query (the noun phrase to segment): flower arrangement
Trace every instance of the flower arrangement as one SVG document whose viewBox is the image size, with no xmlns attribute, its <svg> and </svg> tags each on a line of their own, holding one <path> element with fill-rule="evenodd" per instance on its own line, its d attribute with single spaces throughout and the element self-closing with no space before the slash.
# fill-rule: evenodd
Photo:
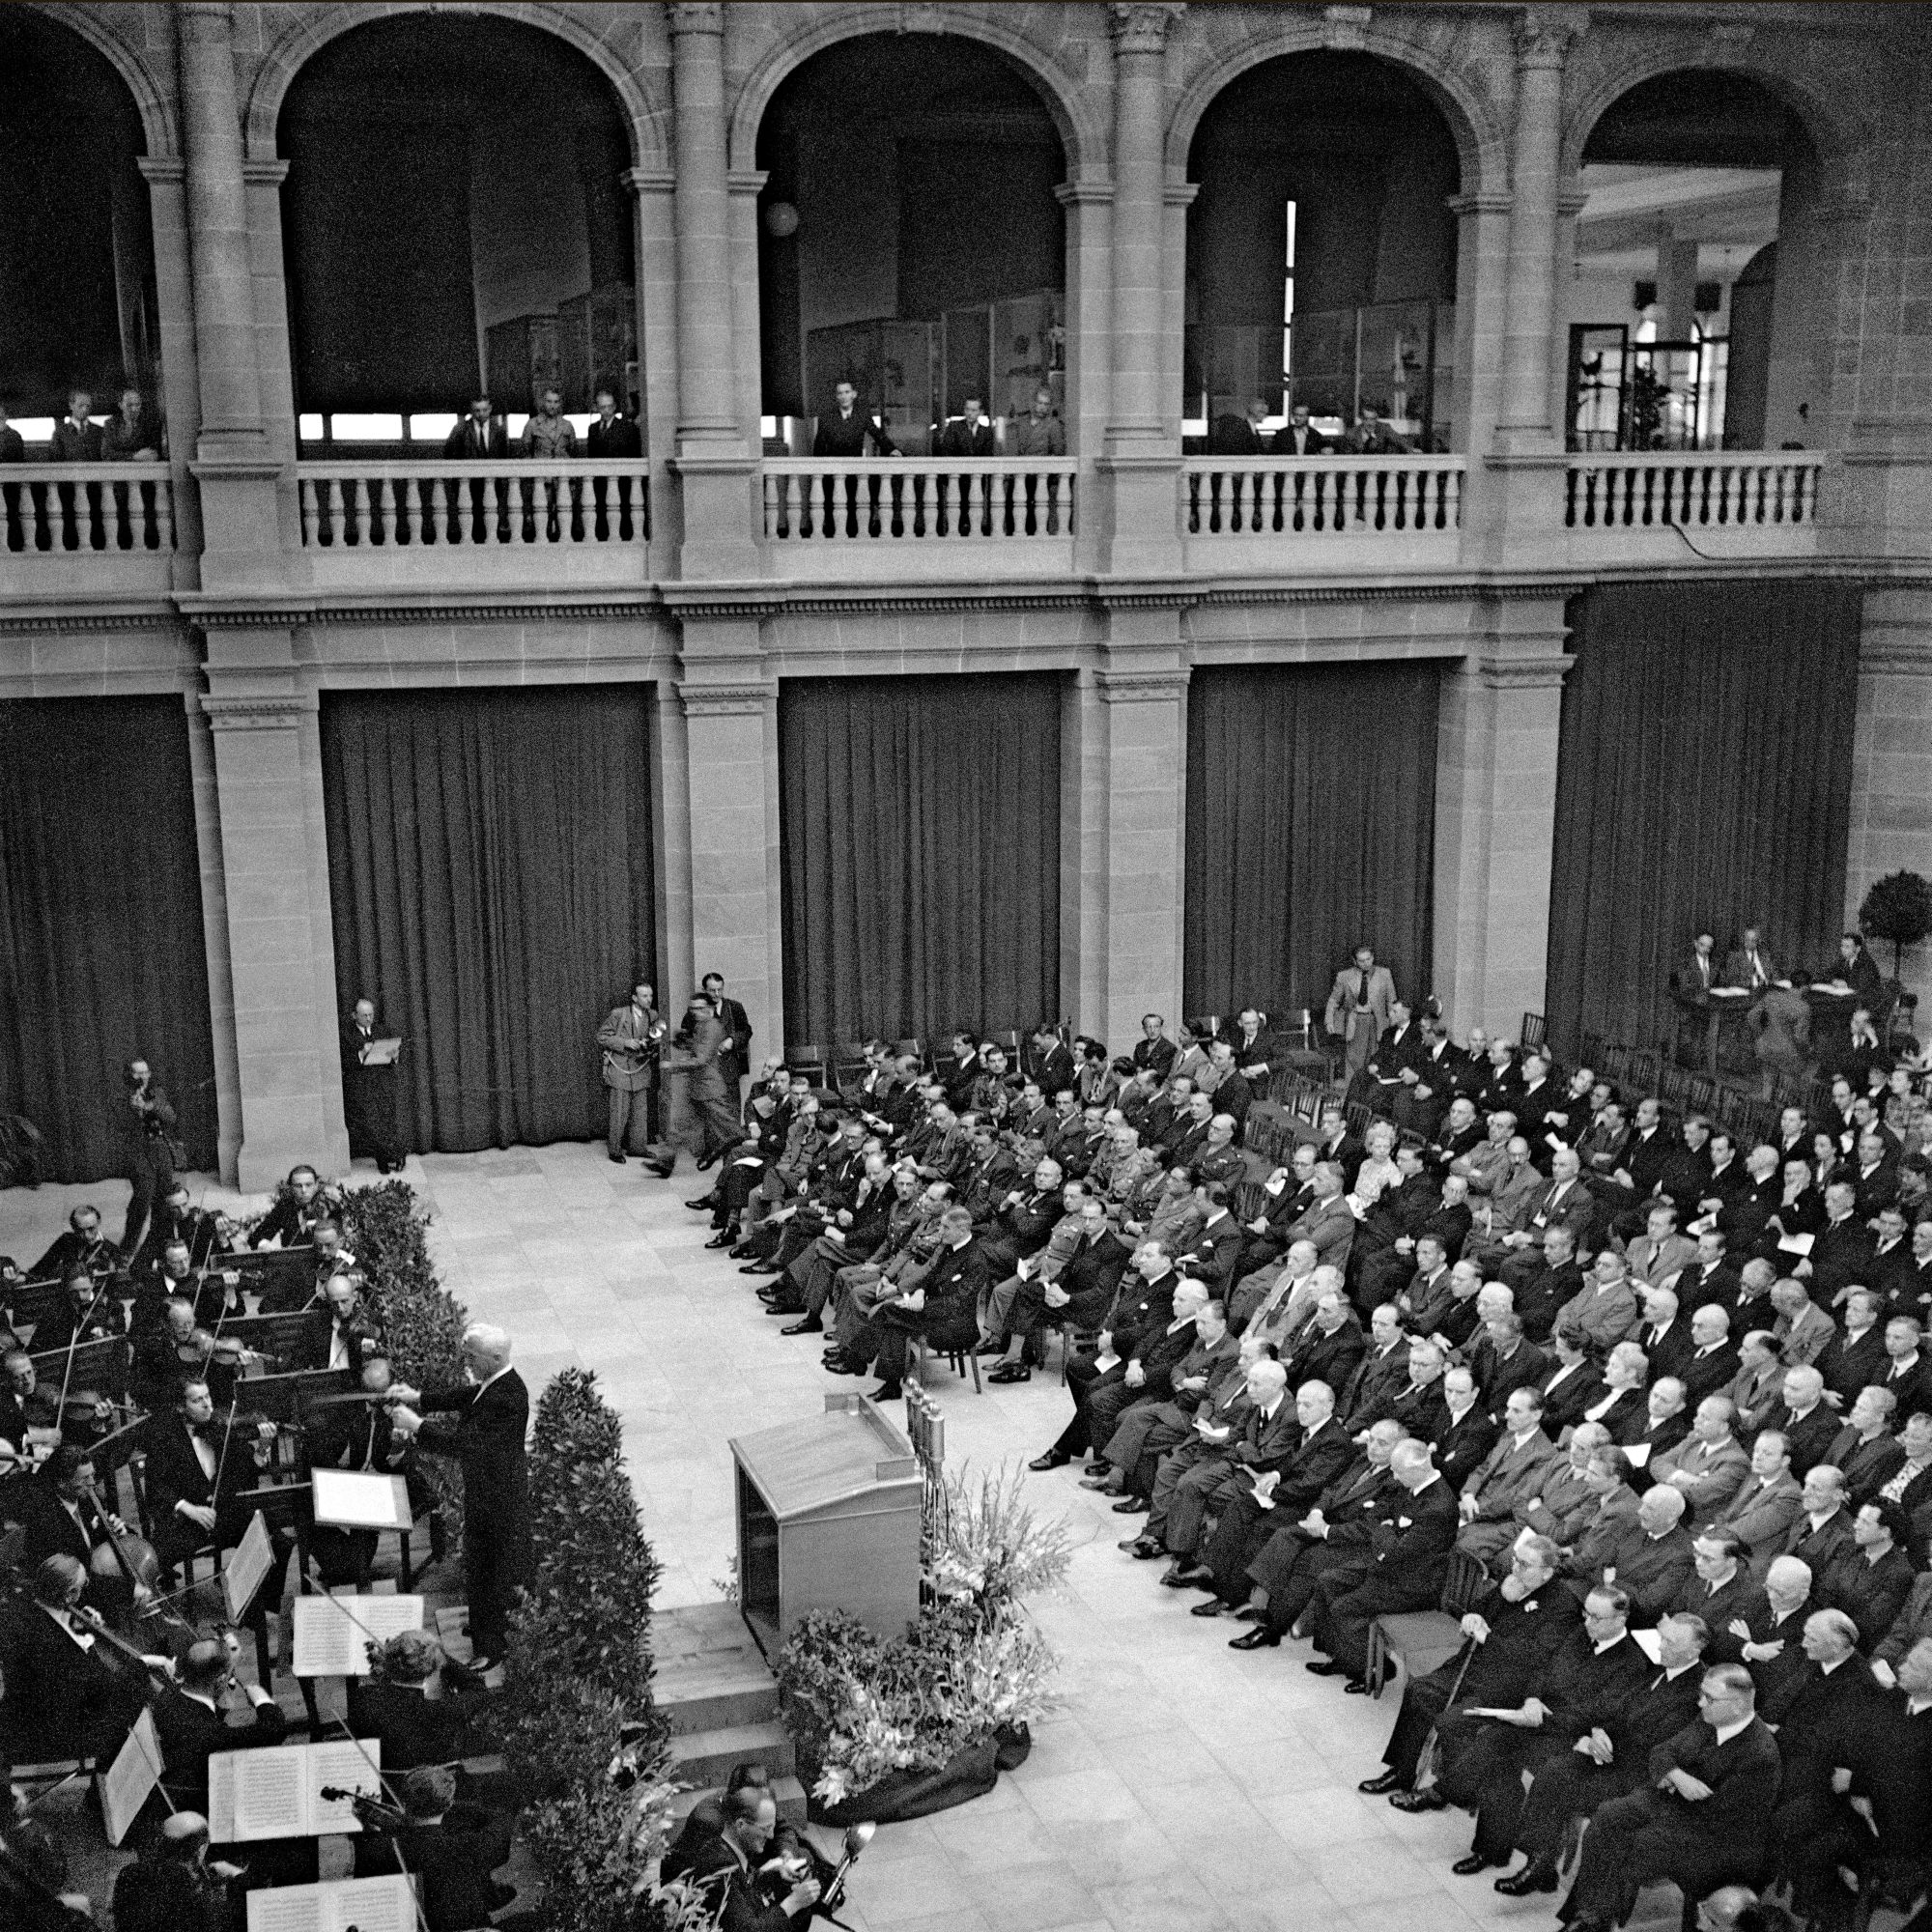
<svg viewBox="0 0 1932 1932">
<path fill-rule="evenodd" d="M 817 1613 L 798 1625 L 780 1662 L 781 1705 L 816 1809 L 828 1814 L 865 1798 L 867 1816 L 890 1817 L 899 1797 L 980 1756 L 984 1773 L 964 1772 L 949 1794 L 927 1791 L 898 1816 L 933 1809 L 990 1789 L 996 1747 L 1026 1739 L 1029 1725 L 1052 1707 L 1058 1659 L 1026 1611 L 1024 1598 L 1062 1580 L 1069 1558 L 1064 1527 L 1039 1519 L 1024 1501 L 1017 1471 L 972 1476 L 963 1470 L 947 1473 L 923 1517 L 923 1562 L 927 1601 L 903 1638 L 887 1640 L 841 1612 Z"/>
</svg>

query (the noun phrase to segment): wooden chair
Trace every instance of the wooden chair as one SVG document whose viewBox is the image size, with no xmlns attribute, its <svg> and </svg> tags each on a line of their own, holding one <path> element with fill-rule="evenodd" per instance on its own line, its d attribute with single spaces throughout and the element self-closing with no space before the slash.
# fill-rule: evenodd
<svg viewBox="0 0 1932 1932">
<path fill-rule="evenodd" d="M 1635 1098 L 1645 1097 L 1657 1092 L 1660 1066 L 1657 1053 L 1633 1050 L 1630 1057 L 1629 1079 Z"/>
<path fill-rule="evenodd" d="M 784 1064 L 786 1067 L 794 1076 L 803 1074 L 810 1078 L 812 1085 L 822 1087 L 827 1083 L 828 1056 L 826 1047 L 817 1043 L 807 1042 L 785 1048 Z"/>
<path fill-rule="evenodd" d="M 1455 1550 L 1450 1554 L 1437 1610 L 1406 1612 L 1378 1618 L 1371 1627 L 1366 1680 L 1372 1694 L 1379 1698 L 1395 1664 L 1410 1679 L 1433 1670 L 1456 1655 L 1463 1642 L 1460 1620 L 1489 1588 L 1489 1578 L 1480 1561 L 1463 1551 Z"/>
<path fill-rule="evenodd" d="M 1520 1043 L 1522 1048 L 1541 1048 L 1547 1041 L 1547 1020 L 1545 1015 L 1526 1011 L 1521 1016 L 1520 1035 Z"/>
<path fill-rule="evenodd" d="M 960 1349 L 947 1350 L 945 1354 L 954 1374 L 963 1381 L 968 1374 L 968 1364 L 976 1394 L 983 1392 L 977 1343 Z M 913 1367 L 914 1378 L 923 1383 L 928 1348 L 925 1338 L 920 1336 Z"/>
</svg>

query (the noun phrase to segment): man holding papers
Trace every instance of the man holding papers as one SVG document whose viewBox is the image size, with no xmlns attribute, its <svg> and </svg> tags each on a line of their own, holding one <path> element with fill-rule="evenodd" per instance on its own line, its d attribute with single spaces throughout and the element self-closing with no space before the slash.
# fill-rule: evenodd
<svg viewBox="0 0 1932 1932">
<path fill-rule="evenodd" d="M 429 1451 L 458 1459 L 465 1482 L 464 1549 L 474 1667 L 483 1670 L 504 1654 L 507 1622 L 515 1592 L 531 1578 L 531 1559 L 526 1443 L 529 1406 L 526 1386 L 510 1364 L 511 1341 L 505 1330 L 487 1324 L 471 1324 L 462 1339 L 465 1382 L 422 1392 L 398 1383 L 393 1392 L 404 1406 L 393 1410 L 392 1428 Z M 455 1422 L 425 1421 L 417 1409 L 455 1412 Z"/>
</svg>

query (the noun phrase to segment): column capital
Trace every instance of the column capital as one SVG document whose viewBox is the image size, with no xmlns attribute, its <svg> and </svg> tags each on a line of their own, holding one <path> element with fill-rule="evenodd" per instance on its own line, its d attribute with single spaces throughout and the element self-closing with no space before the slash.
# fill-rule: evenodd
<svg viewBox="0 0 1932 1932">
<path fill-rule="evenodd" d="M 724 179 L 726 189 L 730 195 L 754 197 L 761 192 L 769 178 L 769 171 L 754 169 L 733 169 L 726 172 Z"/>
<path fill-rule="evenodd" d="M 135 160 L 138 171 L 151 185 L 182 185 L 185 176 L 185 161 L 178 156 L 140 156 Z"/>
<path fill-rule="evenodd" d="M 1158 56 L 1164 53 L 1170 29 L 1185 10 L 1185 0 L 1113 0 L 1109 14 L 1109 25 L 1115 41 L 1117 56 Z"/>
<path fill-rule="evenodd" d="M 724 7 L 721 0 L 668 0 L 665 9 L 673 38 L 688 35 L 702 35 L 722 38 L 724 30 Z"/>
<path fill-rule="evenodd" d="M 1186 208 L 1191 206 L 1200 193 L 1200 184 L 1183 179 L 1177 181 L 1169 181 L 1164 187 L 1163 196 L 1164 204 L 1169 207 Z"/>
<path fill-rule="evenodd" d="M 298 727 L 304 715 L 319 712 L 319 697 L 313 691 L 283 694 L 229 696 L 203 695 L 198 702 L 213 730 L 253 729 L 291 729 Z"/>
<path fill-rule="evenodd" d="M 1558 650 L 1497 655 L 1484 654 L 1473 660 L 1476 675 L 1487 689 L 1502 691 L 1560 688 L 1577 659 L 1572 655 Z"/>
<path fill-rule="evenodd" d="M 1099 205 L 1110 206 L 1115 198 L 1115 189 L 1112 181 L 1082 180 L 1065 182 L 1054 186 L 1053 194 L 1063 208 Z"/>
<path fill-rule="evenodd" d="M 1514 32 L 1515 62 L 1519 71 L 1537 70 L 1560 71 L 1566 60 L 1569 44 L 1587 29 L 1587 12 L 1581 8 L 1558 5 L 1526 7 Z"/>
<path fill-rule="evenodd" d="M 776 684 L 766 682 L 701 682 L 680 681 L 676 687 L 686 717 L 760 714 L 777 699 Z"/>
<path fill-rule="evenodd" d="M 1460 193 L 1447 198 L 1446 204 L 1452 213 L 1460 216 L 1471 213 L 1508 214 L 1514 204 L 1514 195 L 1509 189 L 1491 189 Z"/>
<path fill-rule="evenodd" d="M 288 177 L 291 164 L 289 159 L 277 156 L 255 159 L 244 159 L 242 172 L 244 181 L 251 185 L 280 185 Z"/>
<path fill-rule="evenodd" d="M 1127 703 L 1177 702 L 1185 696 L 1189 682 L 1188 669 L 1110 670 L 1102 668 L 1094 672 L 1094 688 L 1102 701 L 1109 704 Z"/>
<path fill-rule="evenodd" d="M 675 173 L 668 169 L 632 168 L 623 171 L 619 177 L 620 182 L 636 195 L 654 194 L 672 194 L 675 187 Z"/>
</svg>

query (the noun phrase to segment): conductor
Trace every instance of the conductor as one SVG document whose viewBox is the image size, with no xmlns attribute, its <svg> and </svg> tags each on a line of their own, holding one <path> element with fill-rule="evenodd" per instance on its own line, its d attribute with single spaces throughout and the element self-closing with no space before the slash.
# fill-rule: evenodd
<svg viewBox="0 0 1932 1932">
<path fill-rule="evenodd" d="M 502 1328 L 481 1323 L 468 1327 L 461 1344 L 465 1381 L 421 1391 L 398 1382 L 391 1391 L 403 1406 L 392 1409 L 391 1428 L 429 1452 L 457 1458 L 464 1477 L 464 1555 L 475 1669 L 484 1670 L 503 1656 L 515 1590 L 529 1583 L 532 1569 L 526 1443 L 529 1406 L 526 1386 L 510 1364 L 511 1340 Z M 419 1410 L 455 1412 L 455 1422 L 425 1420 Z"/>
</svg>

